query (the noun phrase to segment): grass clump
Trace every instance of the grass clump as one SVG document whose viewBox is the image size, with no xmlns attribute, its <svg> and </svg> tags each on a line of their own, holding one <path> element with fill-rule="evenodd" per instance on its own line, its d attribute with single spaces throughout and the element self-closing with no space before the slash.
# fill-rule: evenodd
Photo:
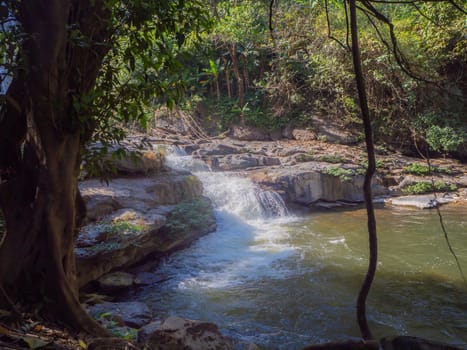
<svg viewBox="0 0 467 350">
<path fill-rule="evenodd" d="M 423 194 L 437 192 L 452 192 L 457 190 L 457 186 L 455 184 L 451 184 L 444 182 L 435 182 L 434 184 L 430 182 L 418 182 L 408 186 L 402 190 L 404 193 L 411 194 Z"/>
<path fill-rule="evenodd" d="M 337 177 L 342 181 L 349 181 L 351 180 L 353 175 L 354 175 L 353 171 L 350 169 L 346 169 L 338 167 L 334 167 L 336 168 L 328 168 L 324 170 L 324 173 L 332 176 Z"/>
</svg>

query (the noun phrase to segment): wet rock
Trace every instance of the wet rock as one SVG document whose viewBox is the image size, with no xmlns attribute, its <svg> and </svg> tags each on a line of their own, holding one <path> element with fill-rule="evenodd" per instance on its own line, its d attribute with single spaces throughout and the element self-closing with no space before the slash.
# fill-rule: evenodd
<svg viewBox="0 0 467 350">
<path fill-rule="evenodd" d="M 134 276 L 128 273 L 120 271 L 110 273 L 103 276 L 98 279 L 99 286 L 102 291 L 109 292 L 116 292 L 122 290 L 127 289 L 133 286 L 134 282 Z"/>
<path fill-rule="evenodd" d="M 151 285 L 165 281 L 169 278 L 168 277 L 159 275 L 149 272 L 141 272 L 136 275 L 134 282 L 137 285 Z"/>
<path fill-rule="evenodd" d="M 147 342 L 147 346 L 154 350 L 232 350 L 233 346 L 227 338 L 221 335 L 216 325 L 212 323 L 198 321 L 186 320 L 179 317 L 170 317 L 161 324 L 159 328 L 151 334 Z"/>
<path fill-rule="evenodd" d="M 117 338 L 96 338 L 92 339 L 88 345 L 87 350 L 123 350 L 132 349 L 135 347 L 130 342 L 121 338 L 115 337 Z"/>
<path fill-rule="evenodd" d="M 137 337 L 137 342 L 141 344 L 142 344 L 146 343 L 151 335 L 161 326 L 162 322 L 162 321 L 157 320 L 159 321 L 154 321 L 142 327 L 138 330 Z"/>
<path fill-rule="evenodd" d="M 393 337 L 386 337 L 380 340 L 380 345 L 383 350 L 460 350 L 463 348 L 443 343 L 429 340 L 416 337 L 408 336 L 395 336 Z"/>
<path fill-rule="evenodd" d="M 129 327 L 138 328 L 142 327 L 150 322 L 152 314 L 148 306 L 141 302 L 128 302 L 114 303 L 106 302 L 104 303 L 98 304 L 88 307 L 89 314 L 94 318 L 98 320 L 104 318 L 112 317 L 113 320 L 121 320 L 121 325 L 125 325 Z"/>
</svg>

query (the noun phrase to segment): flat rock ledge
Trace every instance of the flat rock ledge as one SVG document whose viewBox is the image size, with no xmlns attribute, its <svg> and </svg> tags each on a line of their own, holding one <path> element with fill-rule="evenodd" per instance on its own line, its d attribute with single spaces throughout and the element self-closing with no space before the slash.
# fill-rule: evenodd
<svg viewBox="0 0 467 350">
<path fill-rule="evenodd" d="M 80 188 L 88 210 L 87 222 L 78 239 L 75 251 L 79 286 L 81 287 L 112 271 L 129 267 L 152 255 L 160 257 L 188 245 L 200 236 L 215 230 L 215 218 L 210 200 L 202 196 L 202 184 L 197 178 L 189 173 L 167 172 L 148 177 L 140 178 L 117 178 L 110 181 L 108 185 L 97 180 L 88 180 L 80 183 Z"/>
</svg>

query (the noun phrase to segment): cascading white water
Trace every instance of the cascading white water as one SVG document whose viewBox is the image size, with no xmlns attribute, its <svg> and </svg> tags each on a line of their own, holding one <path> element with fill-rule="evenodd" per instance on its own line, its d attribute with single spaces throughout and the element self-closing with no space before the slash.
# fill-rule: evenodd
<svg viewBox="0 0 467 350">
<path fill-rule="evenodd" d="M 209 168 L 205 163 L 186 154 L 183 149 L 176 146 L 171 146 L 167 148 L 167 153 L 166 157 L 168 166 L 178 170 L 188 170 L 194 173 L 202 182 L 204 187 L 205 195 L 211 199 L 217 209 L 226 212 L 236 215 L 245 220 L 259 220 L 274 217 L 285 217 L 289 215 L 288 211 L 282 198 L 278 193 L 261 189 L 249 179 L 234 173 L 221 173 L 211 172 Z"/>
</svg>

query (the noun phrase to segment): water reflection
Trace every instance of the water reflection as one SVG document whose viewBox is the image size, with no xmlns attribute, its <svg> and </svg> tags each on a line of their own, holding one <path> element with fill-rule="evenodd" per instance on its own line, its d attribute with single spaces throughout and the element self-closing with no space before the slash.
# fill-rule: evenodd
<svg viewBox="0 0 467 350">
<path fill-rule="evenodd" d="M 261 222 L 246 222 L 237 216 L 224 212 L 217 212 L 219 226 L 217 232 L 200 240 L 190 248 L 171 257 L 161 268 L 162 272 L 172 277 L 168 282 L 141 289 L 135 297 L 148 301 L 159 317 L 173 315 L 216 322 L 227 334 L 244 342 L 251 341 L 270 349 L 297 349 L 309 343 L 357 338 L 359 334 L 355 321 L 355 299 L 366 269 L 367 239 L 365 210 L 313 213 L 296 220 L 272 219 Z M 378 337 L 395 334 L 409 334 L 465 346 L 467 342 L 467 288 L 461 279 L 438 226 L 437 217 L 434 212 L 378 209 L 377 213 L 380 242 L 380 261 L 376 280 L 368 301 L 368 312 L 370 324 Z M 467 266 L 467 252 L 464 211 L 453 208 L 444 214 L 452 242 L 463 265 Z"/>
</svg>

